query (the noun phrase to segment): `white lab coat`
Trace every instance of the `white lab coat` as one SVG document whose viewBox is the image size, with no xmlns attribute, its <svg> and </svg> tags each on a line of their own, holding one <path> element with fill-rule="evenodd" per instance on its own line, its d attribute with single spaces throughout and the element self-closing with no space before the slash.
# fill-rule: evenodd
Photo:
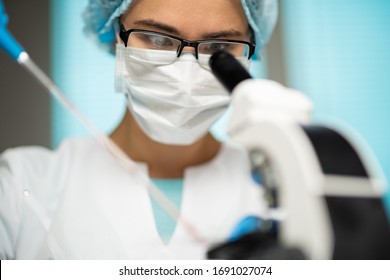
<svg viewBox="0 0 390 280">
<path fill-rule="evenodd" d="M 91 138 L 78 138 L 64 141 L 57 151 L 50 151 L 44 148 L 32 147 L 10 149 L 1 156 L 0 165 L 0 259 L 179 259 L 204 259 L 211 242 L 202 244 L 195 241 L 179 222 L 168 246 L 162 242 L 156 229 L 149 195 L 145 187 L 135 182 L 134 178 L 120 167 L 116 161 Z M 253 214 L 260 215 L 263 209 L 259 187 L 255 186 L 250 177 L 248 159 L 244 150 L 231 144 L 225 144 L 217 156 L 208 163 L 187 169 L 185 173 L 181 213 L 204 236 L 218 240 L 227 238 L 237 222 L 246 215 Z M 147 172 L 147 167 L 139 162 L 143 172 Z"/>
</svg>

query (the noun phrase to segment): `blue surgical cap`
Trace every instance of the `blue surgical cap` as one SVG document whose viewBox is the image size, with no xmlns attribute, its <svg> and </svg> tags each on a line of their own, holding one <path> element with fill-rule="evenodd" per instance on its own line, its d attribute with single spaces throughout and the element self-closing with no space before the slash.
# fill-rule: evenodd
<svg viewBox="0 0 390 280">
<path fill-rule="evenodd" d="M 84 32 L 102 47 L 109 52 L 114 53 L 115 31 L 114 25 L 116 24 L 116 19 L 124 13 L 129 7 L 133 0 L 90 0 L 83 14 L 84 24 L 85 22 Z M 269 39 L 276 23 L 278 11 L 277 6 L 277 0 L 241 0 L 241 2 L 249 23 L 255 35 L 257 52 L 262 49 Z"/>
</svg>

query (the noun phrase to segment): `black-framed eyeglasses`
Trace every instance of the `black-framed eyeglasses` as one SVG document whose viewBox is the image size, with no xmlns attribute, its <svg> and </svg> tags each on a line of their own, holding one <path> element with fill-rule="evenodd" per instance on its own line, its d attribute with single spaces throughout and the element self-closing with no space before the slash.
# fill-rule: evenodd
<svg viewBox="0 0 390 280">
<path fill-rule="evenodd" d="M 253 56 L 255 49 L 255 44 L 250 42 L 238 40 L 216 39 L 191 41 L 174 36 L 165 34 L 164 33 L 140 29 L 132 29 L 126 30 L 120 21 L 119 22 L 120 31 L 119 35 L 126 47 L 132 49 L 131 54 L 134 58 L 145 60 L 144 52 L 141 50 L 154 50 L 157 52 L 164 54 L 164 61 L 167 63 L 172 63 L 181 55 L 185 47 L 192 47 L 195 51 L 195 56 L 199 61 L 200 64 L 208 65 L 208 60 L 210 56 L 216 52 L 223 50 L 238 58 L 243 58 L 248 60 Z"/>
</svg>

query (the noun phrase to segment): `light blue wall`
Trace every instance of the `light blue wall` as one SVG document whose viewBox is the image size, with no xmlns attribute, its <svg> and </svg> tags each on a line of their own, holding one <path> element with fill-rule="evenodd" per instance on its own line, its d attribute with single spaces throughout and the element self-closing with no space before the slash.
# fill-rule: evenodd
<svg viewBox="0 0 390 280">
<path fill-rule="evenodd" d="M 83 9 L 87 4 L 87 0 L 72 0 L 68 1 L 56 0 L 52 0 L 52 71 L 54 79 L 67 96 L 76 106 L 84 114 L 101 130 L 108 133 L 114 128 L 119 121 L 124 111 L 123 95 L 114 93 L 114 57 L 99 49 L 88 39 L 84 35 L 82 31 L 82 18 L 81 16 Z M 52 122 L 52 138 L 53 146 L 57 146 L 63 138 L 78 135 L 88 135 L 89 133 L 66 111 L 55 101 L 52 110 L 53 121 Z"/>
<path fill-rule="evenodd" d="M 316 120 L 321 121 L 333 118 L 342 120 L 353 127 L 364 137 L 371 147 L 379 160 L 388 180 L 390 176 L 390 127 L 389 123 L 390 113 L 390 1 L 386 0 L 315 0 L 283 0 L 283 21 L 284 39 L 287 62 L 288 85 L 306 93 L 313 99 L 316 109 Z M 385 197 L 390 208 L 390 194 Z"/>
</svg>

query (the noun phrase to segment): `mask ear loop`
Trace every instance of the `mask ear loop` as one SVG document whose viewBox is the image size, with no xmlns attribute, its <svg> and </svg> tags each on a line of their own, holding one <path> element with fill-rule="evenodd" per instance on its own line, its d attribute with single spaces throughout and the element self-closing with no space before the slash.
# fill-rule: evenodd
<svg viewBox="0 0 390 280">
<path fill-rule="evenodd" d="M 114 29 L 116 41 L 114 44 L 123 44 L 124 46 L 124 43 L 120 37 L 119 32 L 120 34 L 119 26 L 118 24 L 114 24 Z"/>
</svg>

